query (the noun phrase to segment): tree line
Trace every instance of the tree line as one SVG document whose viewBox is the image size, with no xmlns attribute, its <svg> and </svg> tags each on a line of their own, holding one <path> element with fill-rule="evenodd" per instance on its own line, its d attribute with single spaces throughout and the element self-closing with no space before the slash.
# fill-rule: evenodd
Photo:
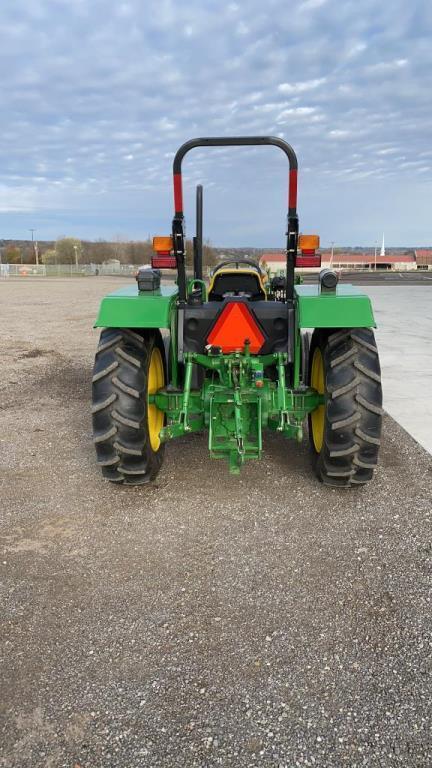
<svg viewBox="0 0 432 768">
<path fill-rule="evenodd" d="M 153 252 L 151 240 L 133 241 L 118 239 L 111 241 L 102 240 L 92 241 L 86 241 L 71 237 L 62 237 L 54 241 L 35 242 L 27 241 L 4 241 L 0 247 L 1 259 L 2 263 L 19 264 L 35 264 L 37 259 L 42 264 L 100 264 L 114 260 L 118 261 L 122 264 L 128 264 L 141 265 L 150 263 Z M 203 266 L 214 266 L 216 259 L 217 253 L 208 241 L 203 246 Z M 189 239 L 186 244 L 186 259 L 188 266 L 192 266 L 193 256 L 193 244 Z"/>
</svg>

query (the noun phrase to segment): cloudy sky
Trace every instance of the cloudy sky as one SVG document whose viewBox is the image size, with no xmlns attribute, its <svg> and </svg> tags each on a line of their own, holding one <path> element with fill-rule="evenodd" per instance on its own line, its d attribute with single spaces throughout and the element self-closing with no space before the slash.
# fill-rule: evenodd
<svg viewBox="0 0 432 768">
<path fill-rule="evenodd" d="M 1 46 L 0 238 L 27 238 L 29 227 L 36 227 L 39 240 L 70 234 L 84 238 L 110 238 L 117 234 L 131 239 L 169 233 L 172 211 L 171 167 L 173 154 L 182 142 L 194 136 L 274 134 L 287 139 L 299 156 L 299 212 L 302 231 L 321 234 L 322 244 L 371 245 L 385 233 L 388 245 L 432 244 L 431 196 L 432 190 L 432 4 L 427 0 L 300 0 L 237 0 L 4 0 L 0 9 Z M 194 232 L 193 196 L 196 183 L 203 182 L 205 198 L 205 233 L 215 245 L 282 246 L 284 240 L 287 161 L 278 149 L 265 147 L 257 149 L 193 150 L 184 161 L 188 234 Z"/>
</svg>

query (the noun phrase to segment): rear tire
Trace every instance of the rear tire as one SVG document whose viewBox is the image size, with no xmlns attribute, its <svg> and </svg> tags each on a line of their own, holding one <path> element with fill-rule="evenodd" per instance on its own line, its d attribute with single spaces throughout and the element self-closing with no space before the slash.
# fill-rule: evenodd
<svg viewBox="0 0 432 768">
<path fill-rule="evenodd" d="M 165 349 L 159 330 L 139 332 L 134 330 L 109 328 L 102 331 L 95 359 L 92 383 L 92 402 L 93 436 L 98 462 L 105 478 L 115 483 L 144 484 L 154 479 L 160 470 L 164 454 L 164 445 L 159 443 L 158 434 L 164 422 L 164 414 L 148 402 L 149 388 L 152 392 L 165 385 Z"/>
<path fill-rule="evenodd" d="M 315 329 L 312 338 L 309 365 L 309 385 L 321 391 L 325 400 L 324 405 L 309 415 L 309 434 L 313 465 L 318 478 L 327 485 L 347 487 L 364 484 L 372 479 L 377 462 L 381 436 L 382 418 L 382 394 L 379 358 L 373 331 L 365 327 L 331 332 Z"/>
</svg>

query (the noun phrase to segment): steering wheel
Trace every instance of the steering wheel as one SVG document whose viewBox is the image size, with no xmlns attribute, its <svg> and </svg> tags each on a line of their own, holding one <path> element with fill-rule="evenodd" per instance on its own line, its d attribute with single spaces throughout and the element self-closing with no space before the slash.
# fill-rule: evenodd
<svg viewBox="0 0 432 768">
<path fill-rule="evenodd" d="M 248 266 L 254 268 L 261 276 L 262 272 L 258 264 L 250 259 L 231 259 L 222 262 L 214 268 L 211 274 L 214 275 L 218 271 L 226 267 L 226 266 L 235 264 L 237 270 L 243 266 Z"/>
</svg>

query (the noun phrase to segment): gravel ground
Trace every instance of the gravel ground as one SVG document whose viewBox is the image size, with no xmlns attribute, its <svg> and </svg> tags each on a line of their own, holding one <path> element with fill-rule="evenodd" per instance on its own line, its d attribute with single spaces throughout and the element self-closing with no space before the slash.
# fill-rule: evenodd
<svg viewBox="0 0 432 768">
<path fill-rule="evenodd" d="M 89 383 L 97 334 L 91 327 L 100 296 L 118 284 L 113 278 L 40 281 L 25 280 L 0 283 L 0 410 L 2 577 L 1 767 L 29 768 L 139 768 L 149 766 L 280 766 L 350 766 L 431 766 L 432 760 L 431 722 L 431 606 L 430 602 L 432 458 L 387 417 L 381 463 L 374 483 L 369 488 L 346 491 L 323 488 L 311 475 L 306 448 L 273 435 L 266 442 L 263 461 L 246 465 L 239 479 L 229 475 L 225 463 L 210 461 L 202 435 L 169 444 L 163 471 L 152 487 L 120 488 L 103 482 L 94 461 L 89 416 Z"/>
</svg>

